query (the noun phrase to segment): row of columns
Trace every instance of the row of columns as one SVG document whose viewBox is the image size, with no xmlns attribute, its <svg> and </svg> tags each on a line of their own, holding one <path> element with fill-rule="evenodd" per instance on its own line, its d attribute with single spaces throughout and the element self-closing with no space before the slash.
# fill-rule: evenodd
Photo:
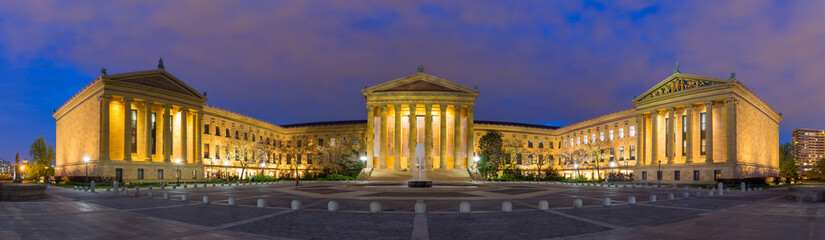
<svg viewBox="0 0 825 240">
<path fill-rule="evenodd" d="M 466 168 L 466 164 L 460 160 L 461 152 L 461 107 L 466 107 L 467 117 L 466 133 L 467 153 L 469 159 L 473 154 L 473 106 L 465 106 L 454 105 L 454 153 L 454 168 Z M 372 160 L 367 162 L 367 168 L 387 168 L 386 164 L 388 152 L 388 109 L 389 105 L 380 105 L 380 128 L 381 133 L 379 137 L 379 157 L 378 166 L 373 166 Z M 408 118 L 409 123 L 408 134 L 408 168 L 413 168 L 416 157 L 417 137 L 417 106 L 409 103 L 410 114 Z M 426 167 L 431 168 L 433 148 L 433 117 L 432 113 L 433 105 L 425 104 L 424 148 Z M 394 104 L 394 136 L 395 160 L 392 168 L 401 169 L 402 139 L 402 104 Z M 440 116 L 439 143 L 440 168 L 447 168 L 447 122 L 446 118 L 448 105 L 439 105 Z M 371 160 L 374 155 L 374 139 L 375 133 L 374 122 L 375 106 L 368 106 L 367 155 Z"/>
<path fill-rule="evenodd" d="M 103 95 L 97 98 L 100 104 L 100 128 L 99 159 L 105 161 L 110 160 L 110 104 L 113 99 L 111 95 Z M 124 161 L 132 161 L 131 151 L 132 145 L 132 133 L 130 129 L 131 123 L 131 105 L 135 99 L 128 97 L 121 98 L 124 107 L 123 112 L 123 143 Z M 162 149 L 162 154 L 165 162 L 171 162 L 173 134 L 171 134 L 172 122 L 172 116 L 170 112 L 173 106 L 170 104 L 163 104 Z M 144 127 L 145 161 L 151 161 L 152 154 L 151 149 L 152 143 L 156 140 L 152 138 L 152 106 L 154 106 L 154 101 L 143 101 L 144 111 Z M 187 108 L 181 108 L 181 155 L 182 163 L 188 163 L 188 123 L 187 119 L 189 111 Z M 195 126 L 194 143 L 194 162 L 199 163 L 202 161 L 199 152 L 203 150 L 200 145 L 202 128 L 202 112 L 198 111 L 193 121 L 193 126 Z"/>
<path fill-rule="evenodd" d="M 637 114 L 637 127 L 638 131 L 637 144 L 637 155 L 641 161 L 641 164 L 656 164 L 659 159 L 658 153 L 659 115 L 665 113 L 670 120 L 665 127 L 665 158 L 666 164 L 671 164 L 675 163 L 675 127 L 676 123 L 674 107 L 669 107 L 664 110 L 652 110 L 647 116 L 644 114 Z M 736 148 L 737 144 L 736 135 L 736 110 L 737 100 L 731 98 L 724 100 L 727 112 L 726 121 L 726 140 L 727 149 L 726 153 L 727 161 L 736 161 Z M 707 101 L 702 104 L 705 108 L 705 127 L 706 131 L 705 144 L 705 163 L 713 163 L 714 121 L 714 101 Z M 686 142 L 685 151 L 686 156 L 685 163 L 694 163 L 694 137 L 695 125 L 694 120 L 696 112 L 692 103 L 684 106 L 686 118 L 686 123 L 687 133 L 685 138 Z M 650 118 L 650 129 L 651 133 L 650 144 L 646 144 L 647 128 L 646 117 Z M 650 147 L 650 163 L 644 161 L 649 158 L 645 155 L 647 146 Z"/>
</svg>

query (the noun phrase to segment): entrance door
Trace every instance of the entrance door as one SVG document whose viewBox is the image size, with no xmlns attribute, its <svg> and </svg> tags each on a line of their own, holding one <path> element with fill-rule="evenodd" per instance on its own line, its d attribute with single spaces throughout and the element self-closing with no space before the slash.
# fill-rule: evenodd
<svg viewBox="0 0 825 240">
<path fill-rule="evenodd" d="M 123 171 L 122 173 L 122 168 L 117 168 L 116 171 L 116 180 L 119 182 L 123 182 L 122 177 Z"/>
</svg>

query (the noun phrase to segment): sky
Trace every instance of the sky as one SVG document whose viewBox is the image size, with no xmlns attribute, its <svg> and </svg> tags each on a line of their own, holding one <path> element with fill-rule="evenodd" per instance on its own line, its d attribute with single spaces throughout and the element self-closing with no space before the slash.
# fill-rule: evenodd
<svg viewBox="0 0 825 240">
<path fill-rule="evenodd" d="M 211 1 L 31 1 L 5 0 L 0 3 L 0 137 L 0 159 L 13 160 L 16 152 L 27 159 L 31 142 L 43 135 L 49 144 L 55 143 L 55 121 L 50 114 L 107 68 L 109 74 L 155 69 L 161 56 L 168 71 L 197 90 L 208 92 L 208 104 L 277 124 L 364 119 L 364 99 L 359 89 L 415 73 L 418 64 L 423 64 L 428 73 L 471 87 L 478 85 L 481 92 L 476 102 L 475 119 L 563 126 L 632 107 L 631 100 L 671 75 L 676 61 L 684 73 L 726 78 L 735 70 L 738 79 L 784 117 L 780 125 L 780 142 L 790 141 L 790 132 L 797 128 L 825 129 L 825 80 L 825 1 L 773 1 L 751 0 L 729 1 L 483 1 Z"/>
</svg>

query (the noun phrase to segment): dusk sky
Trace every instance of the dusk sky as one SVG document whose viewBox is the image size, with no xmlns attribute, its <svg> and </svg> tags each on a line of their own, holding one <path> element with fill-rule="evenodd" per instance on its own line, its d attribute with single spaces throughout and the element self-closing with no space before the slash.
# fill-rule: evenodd
<svg viewBox="0 0 825 240">
<path fill-rule="evenodd" d="M 790 132 L 797 128 L 825 128 L 825 1 L 614 1 L 201 1 L 0 1 L 0 74 L 0 158 L 13 161 L 16 151 L 28 159 L 29 145 L 41 135 L 51 144 L 55 143 L 55 121 L 51 113 L 100 74 L 102 66 L 109 74 L 154 69 L 162 56 L 167 70 L 197 90 L 208 92 L 208 104 L 277 124 L 364 119 L 366 110 L 361 88 L 412 74 L 421 63 L 428 73 L 471 87 L 478 85 L 481 92 L 476 102 L 475 119 L 562 126 L 632 107 L 631 99 L 671 75 L 677 60 L 683 73 L 727 78 L 733 70 L 740 81 L 785 117 L 780 124 L 780 142 L 790 141 Z"/>
</svg>

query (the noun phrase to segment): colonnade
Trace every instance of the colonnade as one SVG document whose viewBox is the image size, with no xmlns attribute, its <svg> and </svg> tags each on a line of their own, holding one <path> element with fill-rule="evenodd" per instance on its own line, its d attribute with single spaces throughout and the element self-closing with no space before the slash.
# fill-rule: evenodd
<svg viewBox="0 0 825 240">
<path fill-rule="evenodd" d="M 439 163 L 438 168 L 444 169 L 448 168 L 449 155 L 452 155 L 453 169 L 465 169 L 467 165 L 467 160 L 473 157 L 473 116 L 474 106 L 470 105 L 426 104 L 396 104 L 382 105 L 367 105 L 367 148 L 366 156 L 371 160 L 367 162 L 367 168 L 390 168 L 397 169 L 406 168 L 411 169 L 415 167 L 417 143 L 423 143 L 425 168 L 434 168 L 434 156 L 438 156 Z M 403 139 L 404 128 L 402 119 L 408 117 L 406 130 L 407 136 L 407 162 L 406 166 L 402 166 L 401 161 L 404 156 Z M 423 114 L 423 138 L 418 136 L 419 129 L 418 120 Z M 434 131 L 438 131 L 438 153 L 434 152 Z M 448 124 L 452 124 L 452 143 L 448 143 Z M 434 129 L 434 111 L 438 116 L 438 129 Z M 393 123 L 389 123 L 388 111 L 393 110 Z M 388 159 L 391 155 L 393 159 L 392 166 L 388 166 Z M 393 153 L 389 154 L 389 146 L 393 146 Z M 390 135 L 389 126 L 393 126 L 392 135 Z M 379 125 L 374 125 L 377 117 Z M 447 119 L 451 117 L 451 123 Z M 447 151 L 451 148 L 452 152 Z"/>
</svg>

